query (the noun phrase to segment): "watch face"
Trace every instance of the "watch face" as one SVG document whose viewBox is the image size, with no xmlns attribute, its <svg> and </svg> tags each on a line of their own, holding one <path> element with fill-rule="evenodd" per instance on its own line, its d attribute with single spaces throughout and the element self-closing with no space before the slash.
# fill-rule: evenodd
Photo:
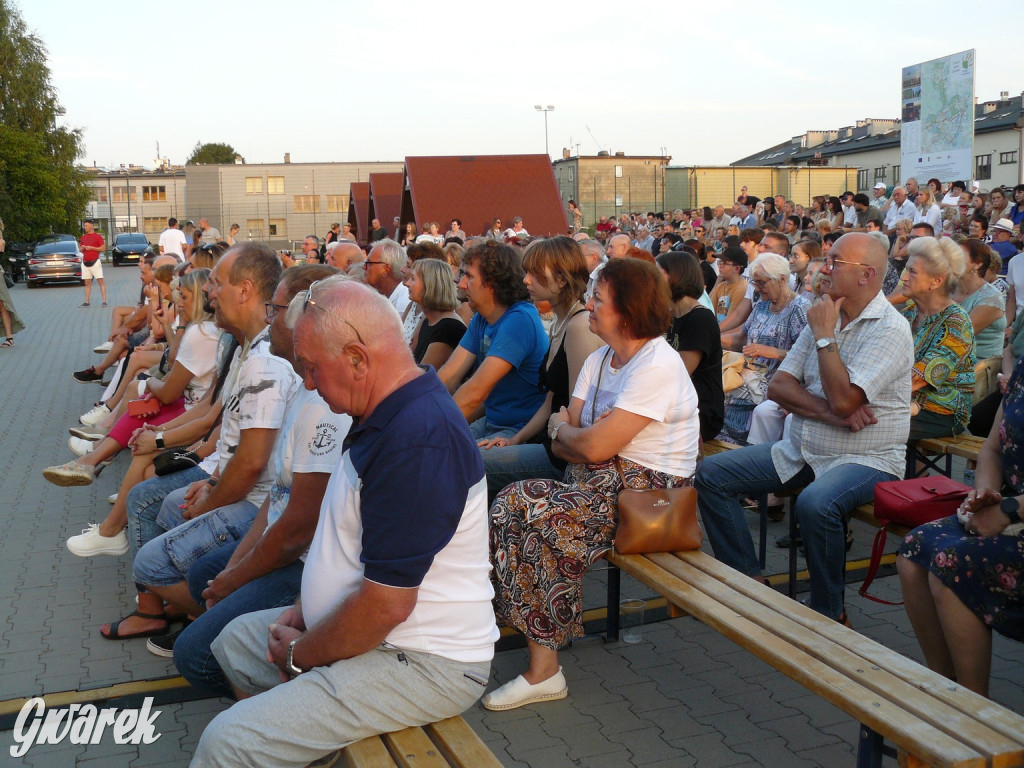
<svg viewBox="0 0 1024 768">
<path fill-rule="evenodd" d="M 1000 504 L 1001 511 L 1010 519 L 1011 523 L 1016 523 L 1021 521 L 1019 512 L 1020 506 L 1015 497 L 1007 497 L 1002 500 Z"/>
</svg>

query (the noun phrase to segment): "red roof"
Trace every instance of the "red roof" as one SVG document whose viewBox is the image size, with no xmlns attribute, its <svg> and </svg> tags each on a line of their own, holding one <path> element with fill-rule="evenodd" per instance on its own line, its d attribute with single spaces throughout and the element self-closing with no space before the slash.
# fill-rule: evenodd
<svg viewBox="0 0 1024 768">
<path fill-rule="evenodd" d="M 370 218 L 369 214 L 370 182 L 352 182 L 350 186 L 350 202 L 348 220 L 353 234 L 360 243 L 368 238 Z"/>
<path fill-rule="evenodd" d="M 393 219 L 401 214 L 402 198 L 405 176 L 405 172 L 393 172 L 391 173 L 370 173 L 369 178 L 370 190 L 369 219 L 378 218 L 383 228 L 393 235 Z"/>
<path fill-rule="evenodd" d="M 443 233 L 452 218 L 462 219 L 464 231 L 472 235 L 484 233 L 495 217 L 500 218 L 504 227 L 510 227 L 513 216 L 520 216 L 527 231 L 532 235 L 566 234 L 568 227 L 566 212 L 561 200 L 550 158 L 546 155 L 494 155 L 490 156 L 475 156 L 409 157 L 405 159 L 409 191 L 415 221 L 421 227 L 427 221 L 437 221 Z"/>
</svg>

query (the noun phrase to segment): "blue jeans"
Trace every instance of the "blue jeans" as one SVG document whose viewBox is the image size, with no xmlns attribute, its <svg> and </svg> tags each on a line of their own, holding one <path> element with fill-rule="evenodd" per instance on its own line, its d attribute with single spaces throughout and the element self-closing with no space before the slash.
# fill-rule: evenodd
<svg viewBox="0 0 1024 768">
<path fill-rule="evenodd" d="M 189 569 L 198 558 L 209 552 L 234 543 L 241 539 L 250 528 L 258 510 L 257 505 L 245 500 L 217 508 L 191 520 L 185 520 L 180 509 L 187 488 L 182 488 L 168 494 L 155 523 L 165 532 L 145 544 L 135 557 L 133 569 L 136 582 L 145 586 L 170 586 L 185 581 Z"/>
<path fill-rule="evenodd" d="M 482 417 L 469 424 L 474 439 L 479 440 L 486 438 L 507 437 L 512 437 L 519 431 L 519 427 L 510 427 L 498 425 L 488 422 L 486 417 Z"/>
<path fill-rule="evenodd" d="M 845 556 L 844 522 L 855 508 L 872 500 L 876 482 L 898 479 L 894 475 L 858 464 L 847 464 L 835 467 L 817 477 L 808 465 L 785 483 L 781 481 L 771 458 L 771 444 L 759 444 L 706 457 L 697 472 L 694 484 L 698 493 L 698 508 L 716 558 L 747 575 L 758 576 L 761 571 L 741 500 L 745 496 L 804 488 L 795 503 L 795 512 L 806 548 L 806 556 L 810 579 L 810 607 L 837 620 L 843 612 Z"/>
<path fill-rule="evenodd" d="M 524 444 L 514 446 L 494 447 L 481 450 L 488 486 L 488 496 L 491 500 L 505 487 L 519 480 L 534 479 L 545 479 L 562 480 L 565 473 L 552 465 L 543 444 Z"/>
<path fill-rule="evenodd" d="M 179 489 L 186 488 L 193 482 L 208 478 L 209 474 L 196 466 L 182 471 L 162 476 L 157 476 L 139 483 L 130 490 L 126 499 L 127 519 L 127 536 L 130 547 L 130 553 L 133 560 L 144 544 L 166 531 L 156 523 L 160 508 L 168 494 Z"/>
<path fill-rule="evenodd" d="M 230 621 L 240 615 L 266 609 L 287 607 L 294 603 L 300 591 L 303 567 L 301 559 L 243 585 L 202 614 L 183 631 L 174 644 L 174 662 L 180 673 L 195 687 L 229 698 L 233 697 L 233 693 L 211 648 L 213 641 Z M 237 547 L 237 542 L 208 553 L 197 560 L 188 571 L 188 585 L 193 599 L 200 605 L 204 605 L 202 594 L 209 580 L 214 579 L 224 568 Z"/>
</svg>

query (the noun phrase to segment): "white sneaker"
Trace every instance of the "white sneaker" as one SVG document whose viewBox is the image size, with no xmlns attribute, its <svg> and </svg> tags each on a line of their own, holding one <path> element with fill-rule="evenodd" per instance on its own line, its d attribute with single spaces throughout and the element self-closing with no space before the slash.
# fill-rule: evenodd
<svg viewBox="0 0 1024 768">
<path fill-rule="evenodd" d="M 108 497 L 108 502 L 111 504 L 115 504 L 119 494 L 115 492 Z"/>
<path fill-rule="evenodd" d="M 558 672 L 550 678 L 537 684 L 531 684 L 521 675 L 483 697 L 481 701 L 484 708 L 494 711 L 508 710 L 532 703 L 562 699 L 567 696 L 567 684 L 560 666 Z"/>
<path fill-rule="evenodd" d="M 70 537 L 67 541 L 67 548 L 74 554 L 81 557 L 88 557 L 98 555 L 112 555 L 117 556 L 125 554 L 130 549 L 124 529 L 112 537 L 106 537 L 99 534 L 99 524 L 91 524 L 88 528 L 84 529 L 80 535 Z"/>
<path fill-rule="evenodd" d="M 94 352 L 98 354 L 104 354 L 108 352 L 112 349 L 113 343 L 112 341 L 108 341 L 95 347 Z"/>
<path fill-rule="evenodd" d="M 71 436 L 94 442 L 103 438 L 105 434 L 87 429 L 73 427 L 68 429 Z"/>
<path fill-rule="evenodd" d="M 80 421 L 83 425 L 93 427 L 104 419 L 109 416 L 111 412 L 104 403 L 94 407 L 80 417 Z"/>
<path fill-rule="evenodd" d="M 68 438 L 68 446 L 71 451 L 80 457 L 84 456 L 93 450 L 93 442 L 79 437 L 72 436 Z"/>
</svg>

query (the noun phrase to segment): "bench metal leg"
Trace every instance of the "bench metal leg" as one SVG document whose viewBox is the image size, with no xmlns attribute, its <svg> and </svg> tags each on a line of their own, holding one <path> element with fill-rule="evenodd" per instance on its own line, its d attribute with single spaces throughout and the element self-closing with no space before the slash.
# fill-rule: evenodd
<svg viewBox="0 0 1024 768">
<path fill-rule="evenodd" d="M 880 768 L 883 754 L 883 737 L 872 729 L 861 723 L 860 727 L 856 768 Z"/>
<path fill-rule="evenodd" d="M 759 498 L 759 516 L 760 520 L 759 529 L 759 565 L 763 572 L 766 566 L 767 532 L 768 524 L 767 507 L 767 494 L 762 494 Z"/>
<path fill-rule="evenodd" d="M 607 642 L 617 642 L 619 638 L 619 616 L 621 572 L 619 568 L 609 562 L 607 574 L 607 603 L 606 638 Z"/>
<path fill-rule="evenodd" d="M 787 588 L 787 594 L 791 599 L 795 599 L 796 593 L 796 583 L 798 548 L 796 544 L 796 540 L 798 535 L 798 524 L 797 517 L 795 513 L 795 499 L 790 504 L 789 525 L 789 535 L 790 539 L 789 558 L 789 576 Z"/>
</svg>

